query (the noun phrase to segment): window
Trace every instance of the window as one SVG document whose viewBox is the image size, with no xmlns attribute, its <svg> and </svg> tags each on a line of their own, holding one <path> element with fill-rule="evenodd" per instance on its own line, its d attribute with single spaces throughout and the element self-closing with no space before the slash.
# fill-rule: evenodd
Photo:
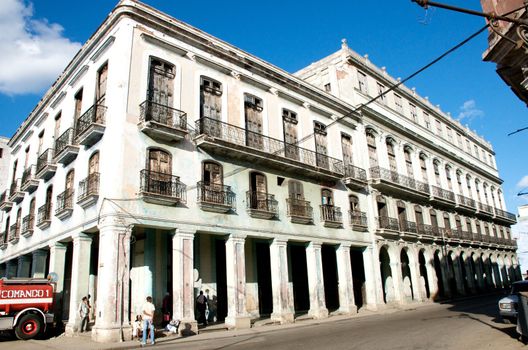
<svg viewBox="0 0 528 350">
<path fill-rule="evenodd" d="M 350 195 L 349 198 L 350 210 L 353 212 L 360 212 L 360 208 L 359 201 L 358 197 L 354 195 Z"/>
<path fill-rule="evenodd" d="M 61 112 L 60 112 L 56 115 L 55 119 L 54 136 L 54 140 L 58 140 L 56 139 L 60 136 L 60 132 L 61 116 Z"/>
<path fill-rule="evenodd" d="M 413 177 L 414 176 L 412 160 L 411 155 L 411 151 L 408 147 L 404 149 L 404 155 L 406 164 L 407 174 L 409 177 Z"/>
<path fill-rule="evenodd" d="M 471 178 L 468 174 L 466 177 L 466 184 L 469 198 L 473 198 L 472 194 L 471 183 Z"/>
<path fill-rule="evenodd" d="M 74 186 L 74 175 L 75 173 L 73 169 L 67 173 L 65 183 L 65 192 L 67 193 L 67 197 L 72 194 L 73 194 Z"/>
<path fill-rule="evenodd" d="M 431 130 L 431 128 L 430 117 L 428 113 L 424 112 L 423 113 L 424 125 L 427 129 Z"/>
<path fill-rule="evenodd" d="M 389 167 L 391 171 L 396 172 L 397 172 L 397 167 L 394 149 L 394 140 L 390 138 L 387 138 L 386 142 L 388 158 L 389 160 Z"/>
<path fill-rule="evenodd" d="M 489 205 L 488 196 L 488 186 L 485 182 L 483 185 L 483 190 L 485 201 L 486 204 Z"/>
<path fill-rule="evenodd" d="M 37 155 L 41 155 L 43 146 L 44 134 L 44 129 L 43 131 L 39 133 L 38 138 L 38 150 Z"/>
<path fill-rule="evenodd" d="M 422 175 L 422 177 L 423 181 L 427 183 L 428 181 L 427 169 L 426 162 L 426 157 L 423 153 L 421 154 L 420 155 L 420 164 Z"/>
<path fill-rule="evenodd" d="M 36 204 L 36 200 L 37 199 L 33 198 L 32 199 L 30 202 L 29 214 L 29 218 L 28 227 L 27 225 L 28 230 L 33 230 L 35 221 L 34 218 L 35 218 Z"/>
<path fill-rule="evenodd" d="M 461 150 L 463 147 L 462 137 L 461 134 L 457 133 L 457 143 Z"/>
<path fill-rule="evenodd" d="M 466 218 L 466 226 L 467 230 L 471 235 L 472 233 L 472 224 L 470 219 L 468 218 Z"/>
<path fill-rule="evenodd" d="M 333 206 L 334 204 L 333 198 L 333 194 L 331 190 L 327 189 L 322 189 L 321 194 L 321 204 L 324 206 Z"/>
<path fill-rule="evenodd" d="M 452 182 L 451 173 L 451 169 L 450 167 L 446 165 L 445 170 L 447 181 L 449 191 L 453 189 Z"/>
<path fill-rule="evenodd" d="M 480 158 L 479 151 L 479 149 L 477 145 L 474 145 L 474 155 L 476 158 Z"/>
<path fill-rule="evenodd" d="M 375 167 L 378 166 L 377 151 L 375 136 L 374 132 L 371 128 L 366 130 L 366 135 L 368 148 L 369 158 L 369 162 L 371 167 Z"/>
<path fill-rule="evenodd" d="M 378 82 L 377 85 L 377 91 L 379 98 L 380 103 L 387 105 L 387 98 L 385 92 L 385 86 Z"/>
<path fill-rule="evenodd" d="M 223 170 L 221 165 L 215 162 L 207 161 L 202 163 L 202 182 L 203 186 L 201 196 L 201 200 L 205 202 L 214 203 L 219 203 L 221 204 L 225 202 L 225 193 L 223 190 Z"/>
<path fill-rule="evenodd" d="M 0 148 L 0 159 L 3 158 L 3 148 Z"/>
<path fill-rule="evenodd" d="M 44 215 L 45 217 L 42 219 L 47 220 L 51 220 L 52 202 L 53 190 L 53 186 L 49 186 L 46 192 L 45 210 Z M 40 208 L 39 210 L 39 217 L 40 215 Z"/>
<path fill-rule="evenodd" d="M 287 158 L 299 160 L 299 148 L 297 145 L 298 140 L 297 131 L 297 126 L 298 122 L 296 113 L 287 109 L 282 109 L 283 124 L 283 128 L 285 147 L 285 155 Z"/>
<path fill-rule="evenodd" d="M 437 135 L 442 136 L 443 136 L 442 128 L 442 124 L 441 124 L 440 120 L 437 119 L 435 120 L 436 124 L 436 131 Z"/>
<path fill-rule="evenodd" d="M 80 89 L 75 95 L 74 97 L 75 101 L 74 120 L 77 120 L 81 115 L 82 104 L 83 94 L 83 89 Z"/>
<path fill-rule="evenodd" d="M 422 207 L 419 205 L 415 205 L 414 207 L 416 222 L 417 225 L 420 230 L 423 226 L 424 222 Z"/>
<path fill-rule="evenodd" d="M 461 180 L 462 175 L 460 171 L 457 171 L 456 173 L 456 177 L 459 188 L 459 191 L 462 191 L 462 178 Z"/>
<path fill-rule="evenodd" d="M 351 165 L 353 164 L 352 153 L 352 140 L 350 135 L 343 133 L 341 135 L 341 142 L 343 157 L 343 163 L 346 165 Z"/>
<path fill-rule="evenodd" d="M 453 136 L 452 133 L 452 129 L 448 126 L 446 126 L 446 128 L 447 138 L 450 143 L 454 144 Z"/>
<path fill-rule="evenodd" d="M 407 219 L 406 206 L 404 202 L 400 200 L 396 202 L 397 206 L 397 212 L 401 230 L 404 231 L 406 230 L 407 223 Z"/>
<path fill-rule="evenodd" d="M 403 113 L 403 106 L 402 97 L 396 94 L 394 94 L 394 99 L 397 112 L 398 110 L 401 113 Z"/>
<path fill-rule="evenodd" d="M 268 211 L 267 188 L 267 183 L 265 175 L 255 172 L 250 172 L 250 208 L 259 210 L 263 210 Z"/>
<path fill-rule="evenodd" d="M 478 179 L 475 179 L 475 187 L 477 196 L 477 200 L 480 201 L 481 201 L 480 191 L 480 187 L 479 185 L 480 183 Z"/>
<path fill-rule="evenodd" d="M 324 85 L 324 90 L 327 92 L 331 92 L 331 85 L 332 84 L 328 83 Z"/>
<path fill-rule="evenodd" d="M 295 200 L 304 200 L 304 196 L 302 183 L 298 181 L 292 180 L 291 179 L 288 183 L 289 198 Z"/>
<path fill-rule="evenodd" d="M 388 209 L 386 201 L 386 199 L 382 196 L 381 195 L 376 197 L 377 199 L 377 203 L 378 215 L 380 218 L 385 218 L 385 220 L 382 220 L 382 222 L 384 221 L 386 224 L 388 220 L 386 218 L 390 217 L 389 216 L 388 213 Z"/>
<path fill-rule="evenodd" d="M 148 102 L 147 107 L 147 113 L 145 117 L 146 120 L 153 120 L 162 124 L 172 126 L 174 123 L 172 111 L 170 109 L 173 105 L 175 71 L 175 67 L 171 64 L 151 56 L 150 61 L 147 97 Z"/>
<path fill-rule="evenodd" d="M 326 130 L 326 126 L 320 122 L 314 121 L 315 150 L 316 152 L 316 162 L 317 166 L 327 169 L 329 168 L 329 163 L 327 155 L 327 142 L 326 137 L 327 135 Z"/>
<path fill-rule="evenodd" d="M 435 160 L 433 163 L 433 167 L 434 171 L 436 184 L 439 186 L 441 186 L 440 176 L 439 167 L 439 162 Z"/>
<path fill-rule="evenodd" d="M 443 216 L 444 224 L 444 228 L 449 230 L 450 229 L 451 229 L 450 219 L 449 214 L 444 212 Z"/>
<path fill-rule="evenodd" d="M 251 147 L 259 149 L 263 149 L 263 123 L 262 119 L 263 103 L 262 99 L 250 94 L 244 94 L 244 102 L 246 135 L 246 144 Z"/>
<path fill-rule="evenodd" d="M 16 160 L 13 165 L 13 168 L 12 179 L 11 183 L 14 183 L 16 178 L 16 174 L 18 165 L 18 160 Z"/>
<path fill-rule="evenodd" d="M 471 144 L 469 139 L 466 139 L 466 150 L 470 155 L 471 153 Z"/>
<path fill-rule="evenodd" d="M 410 112 L 411 119 L 415 122 L 417 122 L 417 109 L 415 105 L 413 104 L 409 104 Z"/>
<path fill-rule="evenodd" d="M 431 209 L 430 212 L 431 227 L 432 225 L 433 227 L 434 228 L 438 228 L 438 222 L 437 215 L 435 210 Z"/>
<path fill-rule="evenodd" d="M 106 63 L 98 70 L 97 74 L 96 97 L 96 104 L 101 105 L 105 105 L 105 101 L 107 86 L 108 67 L 108 63 Z"/>
<path fill-rule="evenodd" d="M 222 84 L 219 82 L 210 78 L 202 76 L 201 78 L 200 91 L 200 118 L 210 118 L 216 120 L 221 120 L 221 113 L 222 105 L 221 101 L 222 91 Z"/>
<path fill-rule="evenodd" d="M 368 92 L 367 85 L 367 76 L 363 73 L 359 71 L 358 72 L 358 83 L 359 91 L 365 94 L 369 93 Z"/>
<path fill-rule="evenodd" d="M 25 158 L 24 169 L 27 169 L 28 167 L 29 158 L 30 146 L 28 146 L 25 150 Z"/>
</svg>

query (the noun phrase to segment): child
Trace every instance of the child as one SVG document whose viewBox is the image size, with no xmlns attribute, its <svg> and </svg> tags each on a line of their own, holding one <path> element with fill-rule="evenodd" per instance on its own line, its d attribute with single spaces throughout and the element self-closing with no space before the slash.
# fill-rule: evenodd
<svg viewBox="0 0 528 350">
<path fill-rule="evenodd" d="M 133 323 L 133 330 L 132 337 L 135 338 L 140 339 L 142 327 L 142 319 L 141 315 L 137 315 L 136 318 L 136 319 Z"/>
</svg>

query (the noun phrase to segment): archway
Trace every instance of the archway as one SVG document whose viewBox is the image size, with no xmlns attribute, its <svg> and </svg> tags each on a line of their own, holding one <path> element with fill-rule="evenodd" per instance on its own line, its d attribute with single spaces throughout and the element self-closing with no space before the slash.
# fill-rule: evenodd
<svg viewBox="0 0 528 350">
<path fill-rule="evenodd" d="M 385 303 L 387 303 L 394 300 L 394 287 L 392 273 L 390 265 L 390 257 L 388 251 L 386 247 L 381 247 L 379 255 L 380 266 L 381 278 L 383 293 L 383 299 Z"/>
<path fill-rule="evenodd" d="M 424 250 L 423 249 L 419 251 L 418 259 L 419 261 L 420 285 L 422 286 L 422 290 L 425 291 L 426 298 L 429 299 L 430 297 L 430 288 L 428 278 L 426 262 Z"/>
<path fill-rule="evenodd" d="M 458 295 L 458 291 L 456 278 L 455 267 L 454 258 L 453 260 L 454 253 L 450 251 L 447 257 L 447 272 L 446 270 L 447 278 L 448 282 L 452 297 L 453 296 Z"/>
<path fill-rule="evenodd" d="M 437 280 L 438 290 L 438 297 L 441 298 L 445 298 L 446 296 L 446 292 L 444 284 L 444 280 L 442 274 L 442 259 L 441 257 L 442 255 L 439 249 L 434 254 L 434 266 Z M 436 300 L 439 298 L 435 297 L 433 298 Z"/>
<path fill-rule="evenodd" d="M 411 275 L 410 264 L 406 249 L 402 249 L 400 253 L 401 270 L 402 276 L 402 282 L 403 296 L 406 301 L 412 301 L 414 298 L 414 292 L 413 288 Z"/>
</svg>

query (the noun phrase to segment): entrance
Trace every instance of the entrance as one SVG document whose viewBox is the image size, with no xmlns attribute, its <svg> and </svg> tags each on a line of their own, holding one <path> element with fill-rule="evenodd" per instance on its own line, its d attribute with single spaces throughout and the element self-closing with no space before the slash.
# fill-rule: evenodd
<svg viewBox="0 0 528 350">
<path fill-rule="evenodd" d="M 363 306 L 366 298 L 366 281 L 364 269 L 363 252 L 364 249 L 360 248 L 350 248 L 350 254 L 352 271 L 353 285 L 354 297 L 355 303 L 358 309 Z"/>
<path fill-rule="evenodd" d="M 437 279 L 438 287 L 438 296 L 441 298 L 445 298 L 446 296 L 444 282 L 442 275 L 440 252 L 436 251 L 434 255 L 434 266 Z M 439 300 L 435 296 L 434 300 Z"/>
<path fill-rule="evenodd" d="M 339 307 L 339 295 L 338 286 L 337 263 L 336 250 L 334 246 L 328 245 L 322 245 L 321 253 L 322 255 L 322 260 L 323 274 L 325 297 L 325 301 L 328 311 L 336 311 Z"/>
<path fill-rule="evenodd" d="M 306 251 L 305 245 L 288 244 L 289 256 L 289 262 L 290 280 L 293 285 L 294 309 L 296 315 L 307 313 L 310 307 L 308 280 L 307 268 Z"/>
<path fill-rule="evenodd" d="M 401 270 L 402 276 L 403 290 L 404 298 L 408 301 L 412 301 L 414 298 L 414 294 L 409 263 L 409 259 L 406 250 L 402 249 L 400 254 Z"/>
<path fill-rule="evenodd" d="M 419 253 L 419 267 L 421 284 L 423 285 L 425 289 L 426 297 L 428 300 L 430 297 L 430 290 L 427 272 L 426 261 L 423 250 L 422 249 Z"/>
<path fill-rule="evenodd" d="M 272 290 L 270 256 L 269 242 L 256 242 L 257 276 L 258 289 L 259 311 L 260 317 L 269 317 L 273 310 Z"/>
<path fill-rule="evenodd" d="M 384 246 L 380 250 L 379 258 L 380 264 L 380 268 L 382 284 L 384 302 L 387 303 L 393 300 L 394 294 L 394 290 L 392 278 L 392 274 L 390 264 L 390 258 L 387 250 Z"/>
<path fill-rule="evenodd" d="M 215 259 L 216 273 L 217 301 L 216 299 L 217 313 L 217 322 L 224 322 L 227 315 L 227 287 L 226 264 L 226 258 L 225 239 L 215 238 L 215 249 L 216 255 Z"/>
</svg>

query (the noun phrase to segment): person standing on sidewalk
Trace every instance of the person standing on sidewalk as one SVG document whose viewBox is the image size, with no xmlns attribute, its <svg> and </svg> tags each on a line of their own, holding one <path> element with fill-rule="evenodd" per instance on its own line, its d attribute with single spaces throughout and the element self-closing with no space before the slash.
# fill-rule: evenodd
<svg viewBox="0 0 528 350">
<path fill-rule="evenodd" d="M 88 331 L 87 326 L 88 328 L 88 324 L 89 306 L 87 297 L 86 296 L 82 298 L 82 299 L 78 309 L 79 315 L 81 320 L 80 331 L 82 334 L 84 331 Z"/>
<path fill-rule="evenodd" d="M 152 302 L 152 297 L 148 296 L 145 303 L 143 305 L 142 310 L 143 328 L 143 332 L 141 345 L 143 346 L 146 344 L 147 334 L 150 330 L 150 342 L 153 346 L 155 344 L 154 333 L 155 331 L 153 323 L 153 319 L 155 308 Z"/>
</svg>

